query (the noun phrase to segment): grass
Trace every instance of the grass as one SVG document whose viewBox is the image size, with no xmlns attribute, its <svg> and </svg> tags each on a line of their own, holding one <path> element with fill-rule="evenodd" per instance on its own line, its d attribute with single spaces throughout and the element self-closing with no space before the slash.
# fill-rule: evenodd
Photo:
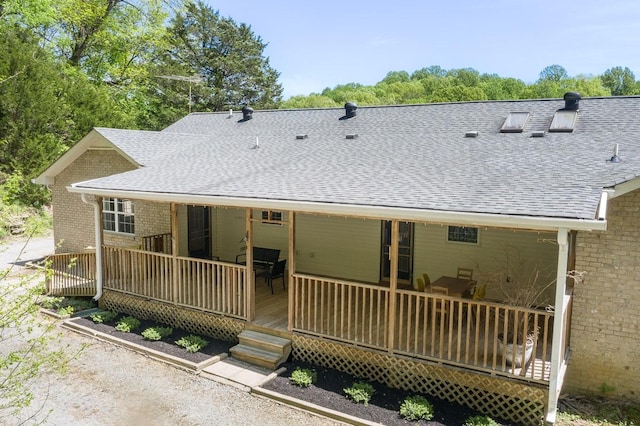
<svg viewBox="0 0 640 426">
<path fill-rule="evenodd" d="M 560 401 L 556 424 L 558 426 L 640 426 L 640 404 L 631 402 L 616 401 L 596 396 L 589 397 L 569 397 Z"/>
</svg>

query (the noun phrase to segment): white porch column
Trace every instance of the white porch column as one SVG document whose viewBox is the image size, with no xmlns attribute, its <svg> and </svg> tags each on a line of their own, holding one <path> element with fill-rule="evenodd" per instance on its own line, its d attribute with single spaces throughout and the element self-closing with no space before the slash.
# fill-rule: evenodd
<svg viewBox="0 0 640 426">
<path fill-rule="evenodd" d="M 564 348 L 562 344 L 565 332 L 564 327 L 564 319 L 566 307 L 566 291 L 568 256 L 568 228 L 559 228 L 557 234 L 558 250 L 558 254 L 555 301 L 555 309 L 553 325 L 552 350 L 550 373 L 548 406 L 547 407 L 546 420 L 547 424 L 555 424 L 558 398 L 563 382 L 566 369 Z"/>
<path fill-rule="evenodd" d="M 388 324 L 388 334 L 389 338 L 388 349 L 389 353 L 393 353 L 395 337 L 396 317 L 396 291 L 397 287 L 398 265 L 399 239 L 399 220 L 392 220 L 391 237 L 391 242 L 389 250 L 390 266 L 390 298 Z"/>
</svg>

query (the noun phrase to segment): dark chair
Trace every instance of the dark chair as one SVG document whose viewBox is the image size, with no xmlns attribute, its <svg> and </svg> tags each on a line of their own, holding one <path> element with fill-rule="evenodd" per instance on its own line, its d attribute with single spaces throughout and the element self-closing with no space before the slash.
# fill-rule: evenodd
<svg viewBox="0 0 640 426">
<path fill-rule="evenodd" d="M 273 280 L 277 278 L 282 278 L 283 285 L 283 289 L 286 290 L 285 277 L 285 269 L 287 260 L 285 259 L 273 264 L 272 268 L 263 271 L 256 274 L 256 277 L 264 277 L 268 285 L 271 289 L 272 294 L 274 293 L 273 284 Z"/>
</svg>

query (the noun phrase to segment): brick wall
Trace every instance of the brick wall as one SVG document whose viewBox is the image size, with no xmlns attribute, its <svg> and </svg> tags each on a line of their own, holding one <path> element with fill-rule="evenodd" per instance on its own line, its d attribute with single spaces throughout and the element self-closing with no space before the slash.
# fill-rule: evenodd
<svg viewBox="0 0 640 426">
<path fill-rule="evenodd" d="M 576 286 L 572 321 L 571 340 L 572 353 L 565 383 L 564 391 L 600 393 L 604 388 L 609 396 L 629 398 L 640 402 L 640 368 L 636 364 L 640 358 L 640 190 L 611 200 L 608 209 L 608 230 L 604 232 L 582 232 L 578 234 L 576 270 L 586 272 L 584 283 Z"/>
<path fill-rule="evenodd" d="M 57 245 L 56 252 L 79 252 L 90 246 L 95 246 L 94 220 L 93 206 L 87 204 L 82 201 L 80 195 L 68 192 L 66 188 L 70 184 L 123 172 L 135 169 L 135 166 L 115 151 L 108 151 L 104 150 L 96 151 L 89 150 L 82 155 L 68 167 L 56 176 L 55 184 L 51 186 L 54 226 L 54 238 Z M 134 200 L 136 236 L 125 236 L 104 232 L 104 242 L 111 245 L 126 246 L 138 246 L 141 242 L 141 237 L 144 236 L 170 232 L 170 204 L 159 204 Z"/>
</svg>

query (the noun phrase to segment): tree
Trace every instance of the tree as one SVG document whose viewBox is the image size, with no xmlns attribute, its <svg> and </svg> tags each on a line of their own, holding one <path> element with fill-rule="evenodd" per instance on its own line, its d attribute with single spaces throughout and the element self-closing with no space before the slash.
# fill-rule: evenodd
<svg viewBox="0 0 640 426">
<path fill-rule="evenodd" d="M 57 337 L 54 333 L 55 323 L 41 321 L 39 314 L 39 304 L 43 299 L 42 274 L 16 275 L 11 268 L 0 271 L 0 346 L 3 350 L 0 354 L 0 423 L 4 423 L 2 419 L 14 419 L 19 412 L 33 402 L 34 397 L 29 385 L 40 375 L 65 371 L 64 367 L 74 355 L 67 352 L 64 348 L 52 350 L 50 342 Z"/>
<path fill-rule="evenodd" d="M 187 76 L 196 75 L 201 76 L 204 80 L 203 84 L 197 87 L 193 95 L 194 109 L 199 110 L 209 110 L 218 111 L 230 108 L 238 108 L 247 104 L 261 108 L 270 108 L 277 107 L 281 101 L 282 87 L 276 82 L 280 74 L 270 66 L 269 59 L 263 56 L 266 45 L 259 36 L 255 35 L 249 26 L 243 23 L 237 24 L 233 19 L 223 17 L 202 1 L 188 3 L 184 11 L 177 14 L 171 22 L 168 37 L 169 49 L 163 62 L 177 73 Z"/>
<path fill-rule="evenodd" d="M 556 82 L 560 82 L 561 80 L 569 78 L 569 76 L 565 68 L 559 65 L 550 65 L 546 67 L 541 71 L 539 76 L 541 80 L 546 80 Z"/>
<path fill-rule="evenodd" d="M 600 77 L 603 85 L 610 90 L 612 96 L 618 96 L 639 94 L 640 92 L 637 81 L 636 82 L 634 73 L 627 67 L 623 68 L 619 66 L 606 70 Z"/>
</svg>

